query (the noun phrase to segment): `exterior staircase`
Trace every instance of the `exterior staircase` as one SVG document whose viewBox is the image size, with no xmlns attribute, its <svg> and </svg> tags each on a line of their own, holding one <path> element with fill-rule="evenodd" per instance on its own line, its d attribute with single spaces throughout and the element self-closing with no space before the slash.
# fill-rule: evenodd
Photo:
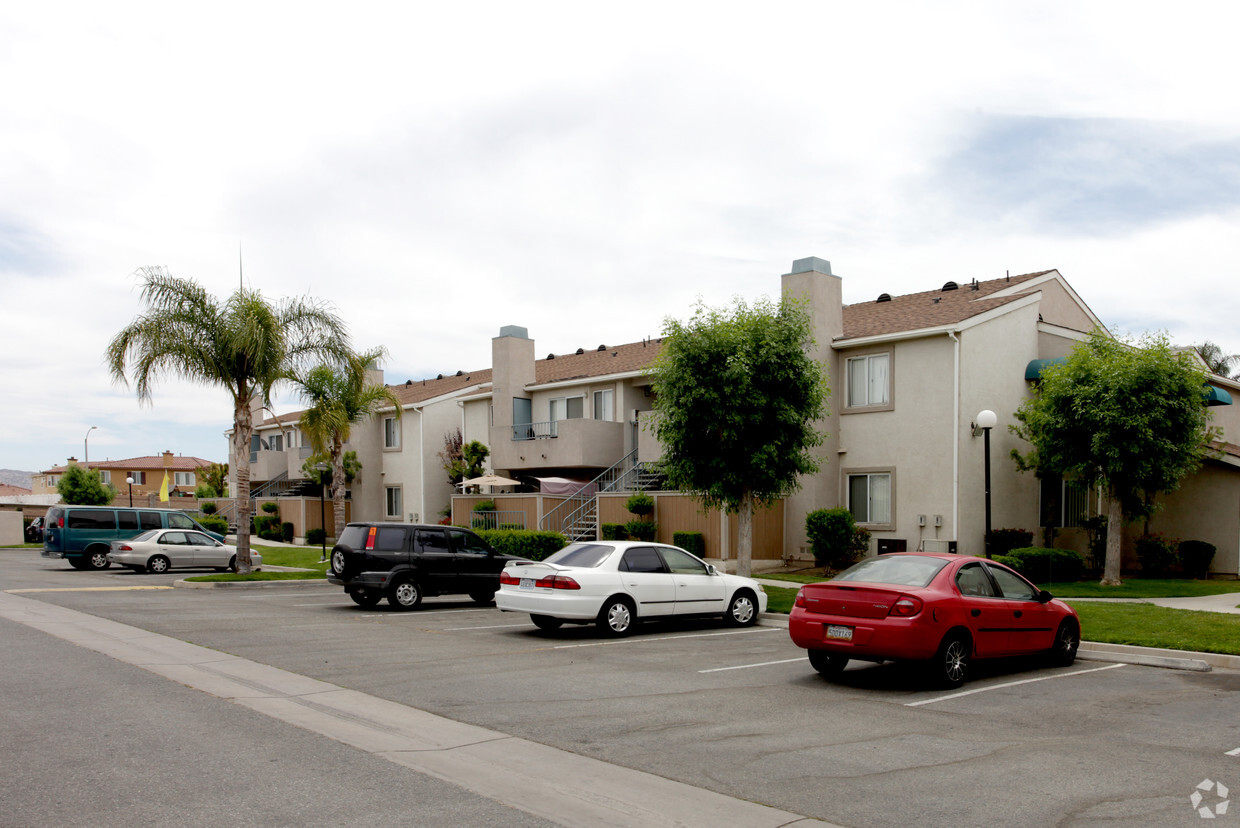
<svg viewBox="0 0 1240 828">
<path fill-rule="evenodd" d="M 598 514 L 598 493 L 628 491 L 654 491 L 662 488 L 664 476 L 654 467 L 636 460 L 636 449 L 583 486 L 558 506 L 544 515 L 539 523 L 539 529 L 559 532 L 572 541 L 596 539 L 599 531 Z"/>
</svg>

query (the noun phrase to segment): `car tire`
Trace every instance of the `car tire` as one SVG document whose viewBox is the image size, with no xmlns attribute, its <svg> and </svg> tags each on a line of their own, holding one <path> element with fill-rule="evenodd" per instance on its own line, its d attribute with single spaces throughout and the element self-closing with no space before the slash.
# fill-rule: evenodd
<svg viewBox="0 0 1240 828">
<path fill-rule="evenodd" d="M 349 597 L 359 606 L 365 608 L 370 608 L 376 606 L 382 598 L 382 595 L 377 591 L 364 588 L 358 588 L 348 592 Z"/>
<path fill-rule="evenodd" d="M 422 599 L 422 591 L 418 583 L 413 578 L 404 578 L 393 584 L 388 595 L 388 602 L 393 608 L 404 611 L 418 607 Z"/>
<path fill-rule="evenodd" d="M 930 663 L 930 677 L 935 684 L 944 688 L 951 689 L 959 687 L 968 679 L 971 662 L 971 643 L 968 637 L 960 633 L 949 633 L 942 641 L 935 656 Z"/>
<path fill-rule="evenodd" d="M 758 622 L 758 605 L 753 593 L 746 589 L 742 589 L 735 594 L 729 604 L 724 617 L 726 623 L 731 626 L 740 627 L 752 626 Z"/>
<path fill-rule="evenodd" d="M 809 662 L 816 672 L 825 677 L 832 678 L 838 676 L 845 668 L 849 660 L 848 657 L 825 651 L 810 649 L 808 653 Z"/>
<path fill-rule="evenodd" d="M 233 555 L 230 560 L 226 568 L 229 572 L 235 573 L 238 571 L 237 560 L 237 556 Z"/>
<path fill-rule="evenodd" d="M 1065 667 L 1072 665 L 1075 660 L 1080 641 L 1079 625 L 1071 619 L 1064 619 L 1060 624 L 1055 637 L 1055 642 L 1047 656 L 1052 666 Z"/>
<path fill-rule="evenodd" d="M 89 568 L 89 564 L 87 559 L 84 555 L 78 557 L 68 558 L 64 559 L 76 570 L 85 570 Z"/>
<path fill-rule="evenodd" d="M 597 626 L 603 633 L 612 637 L 619 637 L 627 635 L 631 630 L 636 620 L 634 608 L 630 599 L 622 596 L 617 596 L 608 599 L 603 605 L 597 618 Z"/>
<path fill-rule="evenodd" d="M 531 622 L 540 629 L 549 631 L 559 629 L 564 623 L 561 619 L 543 615 L 532 614 L 530 617 Z"/>
<path fill-rule="evenodd" d="M 161 574 L 167 572 L 170 567 L 170 562 L 168 558 L 162 555 L 155 555 L 148 560 L 147 567 L 147 571 L 153 574 Z"/>
<path fill-rule="evenodd" d="M 330 558 L 332 571 L 337 576 L 342 578 L 346 577 L 348 570 L 348 558 L 343 550 L 336 549 L 332 551 Z"/>
<path fill-rule="evenodd" d="M 106 547 L 101 549 L 95 548 L 86 550 L 85 554 L 82 559 L 84 563 L 82 568 L 90 570 L 99 571 L 108 569 L 111 565 L 107 558 L 108 549 Z"/>
<path fill-rule="evenodd" d="M 489 604 L 494 601 L 495 591 L 482 591 L 480 592 L 474 592 L 470 593 L 471 599 L 477 603 L 482 604 Z"/>
</svg>

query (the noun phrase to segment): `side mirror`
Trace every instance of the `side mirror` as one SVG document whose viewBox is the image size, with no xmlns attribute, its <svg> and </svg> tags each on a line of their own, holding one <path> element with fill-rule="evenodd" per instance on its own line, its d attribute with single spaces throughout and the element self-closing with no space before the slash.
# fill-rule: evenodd
<svg viewBox="0 0 1240 828">
<path fill-rule="evenodd" d="M 1043 604 L 1047 603 L 1053 599 L 1053 595 L 1049 591 L 1045 590 L 1041 590 L 1038 595 L 1037 598 L 1038 601 Z"/>
<path fill-rule="evenodd" d="M 707 564 L 707 575 L 714 576 L 719 574 L 717 568 L 711 564 Z"/>
</svg>

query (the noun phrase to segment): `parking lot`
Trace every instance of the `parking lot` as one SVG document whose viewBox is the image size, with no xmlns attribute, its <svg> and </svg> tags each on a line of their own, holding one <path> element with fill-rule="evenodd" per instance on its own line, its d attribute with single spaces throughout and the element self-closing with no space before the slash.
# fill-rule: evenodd
<svg viewBox="0 0 1240 828">
<path fill-rule="evenodd" d="M 308 584 L 257 589 L 173 589 L 182 573 L 154 576 L 120 571 L 77 572 L 28 550 L 7 550 L 0 557 L 0 585 L 12 594 L 77 610 L 573 753 L 843 825 L 986 825 L 999 819 L 1012 825 L 1199 824 L 1189 798 L 1204 779 L 1240 789 L 1240 674 L 1229 671 L 1198 673 L 1080 660 L 1070 669 L 1049 669 L 1028 661 L 976 666 L 976 678 L 957 692 L 928 689 L 916 671 L 897 665 L 853 665 L 834 683 L 819 677 L 779 625 L 734 630 L 713 622 L 657 623 L 620 640 L 601 639 L 590 626 L 540 632 L 525 617 L 451 598 L 429 598 L 418 612 L 357 608 L 338 588 Z"/>
</svg>

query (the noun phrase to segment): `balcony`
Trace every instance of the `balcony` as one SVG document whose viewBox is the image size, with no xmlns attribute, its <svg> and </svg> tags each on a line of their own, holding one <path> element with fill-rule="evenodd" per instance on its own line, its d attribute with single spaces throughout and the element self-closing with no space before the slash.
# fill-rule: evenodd
<svg viewBox="0 0 1240 828">
<path fill-rule="evenodd" d="M 556 421 L 497 427 L 491 429 L 492 462 L 494 467 L 514 471 L 548 468 L 607 468 L 623 456 L 625 427 L 623 423 L 589 419 L 569 419 Z"/>
</svg>

